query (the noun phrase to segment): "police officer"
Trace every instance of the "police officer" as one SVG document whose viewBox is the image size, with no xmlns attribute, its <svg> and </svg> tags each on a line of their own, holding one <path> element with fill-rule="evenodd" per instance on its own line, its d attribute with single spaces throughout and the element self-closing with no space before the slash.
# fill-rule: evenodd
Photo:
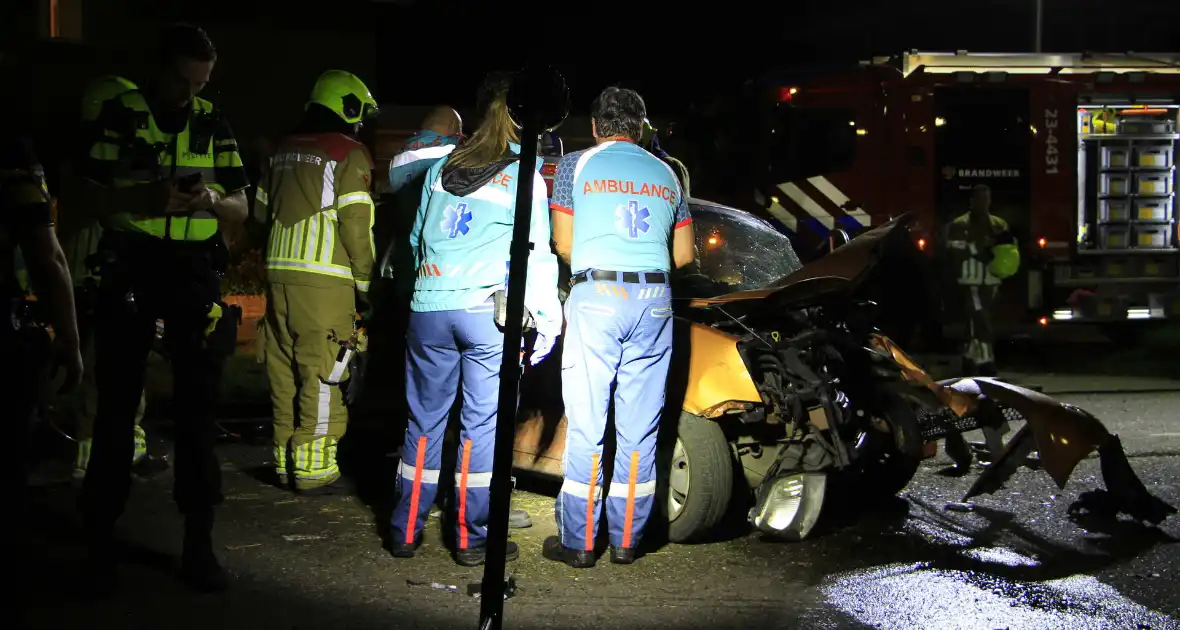
<svg viewBox="0 0 1180 630">
<path fill-rule="evenodd" d="M 964 347 L 964 360 L 979 375 L 987 376 L 996 375 L 993 346 L 992 309 L 995 296 L 1002 280 L 1015 274 L 1020 264 L 1019 251 L 1006 221 L 990 213 L 991 189 L 983 184 L 973 187 L 969 212 L 957 217 L 948 227 L 947 242 L 957 274 L 956 280 L 967 311 L 969 329 L 968 340 Z"/>
<path fill-rule="evenodd" d="M 460 439 L 455 475 L 457 520 L 455 561 L 470 567 L 484 563 L 503 339 L 497 320 L 496 295 L 505 292 L 518 178 L 519 124 L 512 119 L 506 104 L 511 75 L 493 74 L 485 81 L 479 101 L 483 121 L 469 140 L 429 170 L 409 243 L 419 270 L 412 298 L 406 364 L 410 424 L 402 450 L 398 501 L 391 522 L 391 551 L 395 557 L 411 558 L 417 549 L 441 476 L 442 443 L 450 410 L 461 385 L 463 394 Z M 529 359 L 535 366 L 551 351 L 563 325 L 557 291 L 557 260 L 551 251 L 546 189 L 541 176 L 533 178 L 531 240 L 525 301 L 538 333 Z M 507 558 L 519 557 L 516 544 L 508 542 Z"/>
<path fill-rule="evenodd" d="M 309 491 L 327 487 L 341 477 L 336 455 L 349 418 L 338 385 L 348 379 L 348 363 L 357 346 L 352 341 L 357 312 L 365 312 L 374 258 L 372 226 L 374 208 L 370 193 L 372 160 L 366 147 L 356 138 L 363 121 L 377 113 L 377 104 L 366 85 L 354 74 L 332 69 L 322 74 L 314 85 L 299 130 L 281 143 L 257 189 L 255 213 L 264 212 L 269 231 L 267 313 L 262 330 L 266 365 L 274 409 L 274 453 L 277 471 L 284 485 L 292 479 L 297 490 Z"/>
<path fill-rule="evenodd" d="M 558 165 L 552 202 L 554 241 L 558 254 L 572 265 L 571 293 L 566 303 L 567 327 L 562 359 L 562 387 L 567 421 L 563 485 L 555 509 L 560 534 L 544 541 L 543 556 L 580 569 L 594 565 L 603 472 L 601 452 L 613 384 L 617 381 L 614 404 L 617 444 L 612 484 L 606 493 L 612 562 L 628 564 L 635 560 L 638 543 L 653 506 L 656 480 L 655 463 L 657 425 L 661 416 L 672 345 L 670 272 L 694 261 L 694 238 L 687 203 L 674 173 L 669 166 L 635 144 L 640 140 L 646 112 L 643 99 L 632 90 L 609 87 L 592 103 L 591 118 L 596 147 L 566 155 Z"/>
<path fill-rule="evenodd" d="M 64 211 L 59 218 L 58 230 L 76 287 L 76 298 L 81 323 L 79 327 L 85 368 L 82 385 L 72 405 L 77 419 L 75 434 L 77 446 L 73 478 L 80 482 L 85 476 L 91 452 L 94 420 L 97 402 L 97 388 L 94 367 L 93 303 L 97 287 L 98 278 L 87 262 L 97 252 L 103 227 L 70 196 L 63 196 Z M 75 164 L 85 159 L 91 147 L 86 140 L 102 133 L 100 128 L 95 130 L 104 103 L 124 93 L 139 89 L 130 80 L 114 75 L 108 75 L 91 82 L 84 93 L 82 105 L 83 139 Z M 146 406 L 145 395 L 141 392 L 134 423 L 134 448 L 132 457 L 135 471 L 143 476 L 166 468 L 166 462 L 151 457 L 147 451 L 146 434 L 141 426 Z"/>
<path fill-rule="evenodd" d="M 109 586 L 113 577 L 112 534 L 129 492 L 134 416 L 143 386 L 143 372 L 159 317 L 166 322 L 166 340 L 174 375 L 176 442 L 174 498 L 185 517 L 182 577 L 197 590 L 218 590 L 225 587 L 225 575 L 212 549 L 213 507 L 222 500 L 220 469 L 214 449 L 217 432 L 213 414 L 225 358 L 233 351 L 235 321 L 221 317 L 220 270 L 224 269 L 225 249 L 218 222 L 241 223 L 248 213 L 244 189 L 249 185 L 233 134 L 221 113 L 209 102 L 196 96 L 207 84 L 216 59 L 215 49 L 202 29 L 182 23 L 162 32 L 154 80 L 141 90 L 127 92 L 103 104 L 100 117 L 102 136 L 95 138 L 83 174 L 89 183 L 87 207 L 102 213 L 101 276 L 97 307 L 96 360 L 99 395 L 91 458 L 83 488 L 83 510 L 96 585 Z"/>
</svg>

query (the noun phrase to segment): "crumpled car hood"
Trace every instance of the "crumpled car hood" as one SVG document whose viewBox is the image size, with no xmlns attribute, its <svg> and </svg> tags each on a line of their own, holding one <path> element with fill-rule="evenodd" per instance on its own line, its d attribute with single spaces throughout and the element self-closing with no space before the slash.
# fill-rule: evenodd
<svg viewBox="0 0 1180 630">
<path fill-rule="evenodd" d="M 912 218 L 910 214 L 905 214 L 860 235 L 830 253 L 777 280 L 765 288 L 731 293 L 711 298 L 696 298 L 689 302 L 689 307 L 705 307 L 743 301 L 773 298 L 795 301 L 802 301 L 821 294 L 840 291 L 852 291 L 866 278 L 876 265 L 890 240 L 907 231 Z"/>
</svg>

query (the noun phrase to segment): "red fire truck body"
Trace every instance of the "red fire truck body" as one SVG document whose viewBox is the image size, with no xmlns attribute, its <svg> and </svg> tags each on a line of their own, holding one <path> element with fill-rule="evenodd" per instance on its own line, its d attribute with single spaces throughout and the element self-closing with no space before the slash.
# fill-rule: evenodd
<svg viewBox="0 0 1180 630">
<path fill-rule="evenodd" d="M 939 258 L 946 225 L 965 211 L 972 186 L 985 183 L 992 191 L 992 212 L 1008 221 L 1022 246 L 1023 270 L 1001 288 L 1001 318 L 1009 322 L 1097 321 L 1112 322 L 1180 316 L 1180 259 L 1174 203 L 1178 105 L 1180 101 L 1180 55 L 911 53 L 873 60 L 847 72 L 814 75 L 775 89 L 781 108 L 845 110 L 857 136 L 851 169 L 782 183 L 757 193 L 757 201 L 787 231 L 806 245 L 841 227 L 851 234 L 909 211 L 918 216 L 914 237 L 947 281 L 954 281 Z"/>
</svg>

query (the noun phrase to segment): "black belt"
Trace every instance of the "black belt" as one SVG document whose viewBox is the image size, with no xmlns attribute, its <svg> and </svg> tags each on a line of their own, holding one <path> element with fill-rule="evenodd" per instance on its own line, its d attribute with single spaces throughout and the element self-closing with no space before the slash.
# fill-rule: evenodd
<svg viewBox="0 0 1180 630">
<path fill-rule="evenodd" d="M 630 283 L 635 284 L 640 282 L 640 277 L 646 284 L 666 284 L 669 276 L 663 272 L 621 272 L 601 270 L 582 271 L 571 277 L 570 286 L 572 287 L 588 280 Z"/>
</svg>

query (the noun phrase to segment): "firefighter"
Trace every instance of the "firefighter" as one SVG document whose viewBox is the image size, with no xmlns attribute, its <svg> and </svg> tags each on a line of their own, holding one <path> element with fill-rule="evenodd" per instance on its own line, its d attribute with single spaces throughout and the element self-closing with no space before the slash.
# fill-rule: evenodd
<svg viewBox="0 0 1180 630">
<path fill-rule="evenodd" d="M 83 382 L 73 405 L 77 421 L 75 433 L 77 447 L 73 477 L 77 482 L 84 478 L 91 451 L 94 419 L 97 401 L 96 381 L 94 373 L 94 339 L 92 321 L 98 277 L 86 262 L 97 251 L 103 228 L 93 216 L 73 207 L 66 202 L 66 214 L 59 223 L 61 241 L 74 279 L 84 365 Z M 94 80 L 84 92 L 82 107 L 83 133 L 82 154 L 78 157 L 83 160 L 93 141 L 103 133 L 98 121 L 103 103 L 124 93 L 137 90 L 135 84 L 122 77 L 111 75 Z M 165 461 L 152 458 L 147 451 L 146 434 L 141 426 L 146 406 L 145 394 L 141 392 L 134 423 L 133 469 L 140 475 L 149 475 L 166 467 Z"/>
<path fill-rule="evenodd" d="M 507 97 L 511 76 L 497 73 L 486 78 L 479 101 L 483 120 L 471 138 L 429 170 L 409 243 L 419 270 L 413 293 L 407 338 L 406 375 L 410 420 L 402 451 L 398 501 L 391 522 L 391 550 L 394 557 L 413 558 L 438 488 L 444 435 L 450 411 L 460 386 L 463 394 L 455 489 L 457 512 L 455 562 L 468 567 L 484 563 L 500 374 L 505 342 L 497 316 L 506 285 L 518 177 L 519 125 L 508 112 Z M 557 292 L 557 260 L 549 246 L 550 235 L 546 188 L 539 174 L 533 180 L 533 208 L 525 301 L 538 333 L 529 359 L 534 366 L 550 353 L 562 328 L 561 306 Z M 510 561 L 520 555 L 514 542 L 508 542 L 507 556 Z"/>
<path fill-rule="evenodd" d="M 325 488 L 340 478 L 336 446 L 346 430 L 347 414 L 339 385 L 347 379 L 351 349 L 344 346 L 353 336 L 357 313 L 366 311 L 374 253 L 372 229 L 374 210 L 370 189 L 373 162 L 367 148 L 356 138 L 364 120 L 376 114 L 377 104 L 366 85 L 354 74 L 331 69 L 320 76 L 313 87 L 300 128 L 280 144 L 258 186 L 255 212 L 265 211 L 269 232 L 267 251 L 267 313 L 261 333 L 274 413 L 274 457 L 280 480 L 302 492 Z"/>
<path fill-rule="evenodd" d="M 691 264 L 694 259 L 694 237 L 687 202 L 671 168 L 638 146 L 646 112 L 643 100 L 635 91 L 611 87 L 602 92 L 591 106 L 592 133 L 598 146 L 564 156 L 557 169 L 552 200 L 554 237 L 557 253 L 571 265 L 571 291 L 566 304 L 568 323 L 562 357 L 562 390 L 568 424 L 563 465 L 564 481 L 556 506 L 559 534 L 544 541 L 543 556 L 581 569 L 595 564 L 594 543 L 598 527 L 600 498 L 606 495 L 612 563 L 628 564 L 636 560 L 636 549 L 654 504 L 656 433 L 662 411 L 672 346 L 671 270 Z M 617 382 L 613 404 L 617 441 L 613 479 L 608 492 L 602 492 L 602 447 L 613 385 Z"/>
<path fill-rule="evenodd" d="M 991 191 L 989 187 L 981 184 L 972 189 L 969 212 L 958 217 L 949 225 L 947 243 L 958 271 L 957 280 L 968 317 L 968 340 L 964 348 L 964 358 L 978 375 L 991 376 L 996 374 L 993 348 L 992 307 L 1000 282 L 1015 274 L 1020 264 L 1019 250 L 1006 221 L 990 213 Z"/>
<path fill-rule="evenodd" d="M 178 23 L 163 30 L 153 61 L 155 74 L 145 89 L 126 92 L 101 104 L 99 123 L 104 132 L 91 148 L 82 173 L 86 181 L 84 207 L 100 214 L 105 231 L 99 249 L 101 280 L 97 297 L 95 338 L 98 405 L 91 456 L 83 487 L 83 513 L 90 548 L 89 567 L 96 588 L 109 588 L 115 576 L 112 535 L 129 493 L 134 419 L 143 388 L 145 363 L 155 335 L 157 319 L 163 319 L 167 329 L 165 342 L 172 365 L 176 435 L 174 499 L 185 518 L 181 577 L 194 589 L 205 591 L 224 589 L 227 579 L 212 549 L 213 507 L 222 501 L 220 468 L 214 448 L 218 433 L 213 415 L 225 359 L 233 352 L 236 321 L 221 315 L 220 275 L 224 273 L 226 250 L 219 223 L 242 223 L 246 217 L 248 181 L 234 137 L 225 118 L 213 104 L 196 96 L 206 86 L 217 57 L 211 41 L 200 27 Z"/>
</svg>

